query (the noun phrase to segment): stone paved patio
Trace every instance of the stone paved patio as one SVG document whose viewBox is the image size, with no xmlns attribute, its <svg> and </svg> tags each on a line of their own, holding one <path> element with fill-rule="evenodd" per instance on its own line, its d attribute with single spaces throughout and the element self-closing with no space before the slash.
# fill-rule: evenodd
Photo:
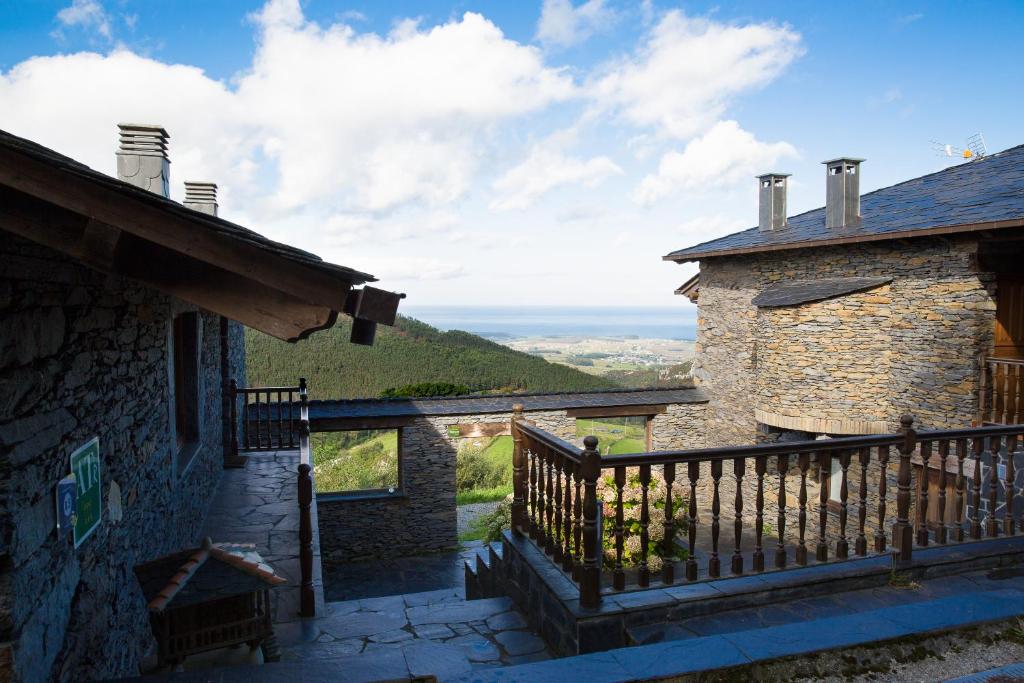
<svg viewBox="0 0 1024 683">
<path fill-rule="evenodd" d="M 552 657 L 540 637 L 531 632 L 508 598 L 465 601 L 461 589 L 451 588 L 428 592 L 328 603 L 323 617 L 279 625 L 277 629 L 284 661 L 330 661 L 346 681 L 363 681 L 433 675 L 443 679 L 476 670 L 546 660 Z"/>
<path fill-rule="evenodd" d="M 452 589 L 462 594 L 464 590 L 464 563 L 482 547 L 482 542 L 470 542 L 462 545 L 462 550 L 417 556 L 365 561 L 336 565 L 329 565 L 323 568 L 326 601 L 339 601 Z"/>
<path fill-rule="evenodd" d="M 225 470 L 202 532 L 216 542 L 252 543 L 276 573 L 288 579 L 288 584 L 272 589 L 273 614 L 275 625 L 298 620 L 300 572 L 298 553 L 299 510 L 298 506 L 297 473 L 300 453 L 296 450 L 245 453 L 249 458 L 244 468 Z M 313 528 L 314 568 L 313 580 L 318 614 L 323 608 L 323 581 L 320 575 L 319 544 L 314 506 Z"/>
</svg>

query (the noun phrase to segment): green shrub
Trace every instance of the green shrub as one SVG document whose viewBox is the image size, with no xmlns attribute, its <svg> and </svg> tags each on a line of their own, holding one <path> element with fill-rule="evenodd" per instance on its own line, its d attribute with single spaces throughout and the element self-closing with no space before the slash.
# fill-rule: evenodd
<svg viewBox="0 0 1024 683">
<path fill-rule="evenodd" d="M 511 505 L 513 496 L 510 493 L 504 500 L 500 502 L 494 510 L 490 513 L 481 517 L 478 522 L 485 532 L 483 540 L 488 543 L 494 542 L 501 539 L 503 531 L 509 529 L 511 524 Z"/>
<path fill-rule="evenodd" d="M 456 468 L 456 479 L 457 491 L 468 491 L 476 489 L 490 489 L 505 485 L 511 481 L 511 462 L 488 457 L 484 449 L 467 445 L 458 450 Z"/>
</svg>

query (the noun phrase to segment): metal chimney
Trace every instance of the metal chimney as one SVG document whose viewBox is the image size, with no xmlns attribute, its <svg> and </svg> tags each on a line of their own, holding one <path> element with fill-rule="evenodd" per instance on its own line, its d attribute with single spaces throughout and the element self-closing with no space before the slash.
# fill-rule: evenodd
<svg viewBox="0 0 1024 683">
<path fill-rule="evenodd" d="M 169 136 L 165 129 L 158 125 L 130 124 L 117 124 L 120 131 L 120 146 L 117 152 L 117 171 L 119 179 L 141 188 L 169 198 L 170 194 L 169 181 L 169 159 L 167 155 L 167 143 Z"/>
<path fill-rule="evenodd" d="M 827 168 L 826 193 L 826 227 L 831 228 L 840 228 L 860 225 L 859 165 L 865 159 L 855 158 L 838 158 L 823 162 Z"/>
<path fill-rule="evenodd" d="M 217 191 L 217 184 L 210 182 L 185 181 L 185 198 L 183 204 L 187 207 L 194 210 L 215 216 L 218 214 Z"/>
<path fill-rule="evenodd" d="M 758 176 L 759 186 L 759 231 L 766 232 L 782 228 L 787 225 L 787 210 L 786 205 L 787 179 L 791 174 L 777 173 L 769 173 Z"/>
</svg>

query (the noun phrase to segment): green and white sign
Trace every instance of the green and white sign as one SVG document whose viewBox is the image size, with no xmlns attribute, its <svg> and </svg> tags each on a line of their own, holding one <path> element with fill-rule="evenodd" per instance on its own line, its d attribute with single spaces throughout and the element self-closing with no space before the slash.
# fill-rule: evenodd
<svg viewBox="0 0 1024 683">
<path fill-rule="evenodd" d="M 77 495 L 74 525 L 74 544 L 76 548 L 94 531 L 101 521 L 102 513 L 102 500 L 98 436 L 94 438 L 71 454 L 71 469 L 77 484 Z"/>
</svg>

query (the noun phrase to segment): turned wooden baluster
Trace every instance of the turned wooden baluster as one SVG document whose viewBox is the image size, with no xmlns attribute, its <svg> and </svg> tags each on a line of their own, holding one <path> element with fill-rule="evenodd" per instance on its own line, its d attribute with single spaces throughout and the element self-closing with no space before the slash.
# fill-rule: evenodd
<svg viewBox="0 0 1024 683">
<path fill-rule="evenodd" d="M 831 472 L 831 454 L 826 452 L 818 453 L 819 473 L 819 520 L 818 539 L 816 547 L 816 561 L 825 562 L 828 558 L 827 527 L 829 493 L 828 489 Z"/>
<path fill-rule="evenodd" d="M 885 521 L 887 506 L 886 501 L 889 453 L 889 446 L 878 446 L 878 452 L 880 471 L 880 476 L 878 488 L 879 492 L 879 500 L 877 509 L 878 523 L 873 535 L 875 552 L 880 553 L 885 552 L 886 548 Z"/>
<path fill-rule="evenodd" d="M 897 484 L 897 518 L 893 531 L 893 543 L 897 550 L 897 562 L 901 564 L 908 564 L 912 560 L 913 528 L 910 522 L 911 492 L 912 481 L 911 474 L 911 456 L 914 450 L 916 442 L 916 433 L 913 427 L 913 417 L 904 414 L 901 418 L 901 425 L 900 432 L 902 439 L 898 447 L 900 460 Z"/>
<path fill-rule="evenodd" d="M 1011 406 L 1010 402 L 1011 398 L 1010 393 L 1010 365 L 1004 365 L 1002 375 L 1003 392 L 1002 393 L 1002 424 L 1009 424 L 1012 413 L 1010 412 Z M 996 452 L 993 451 L 993 458 Z"/>
<path fill-rule="evenodd" d="M 1015 493 L 1015 476 L 1014 456 L 1017 449 L 1017 435 L 1011 435 L 1007 437 L 1006 448 L 1006 454 L 1005 481 L 1004 487 L 1005 493 L 1005 512 L 1004 533 L 1008 535 L 1015 535 L 1016 529 L 1016 525 L 1014 517 L 1013 508 Z"/>
<path fill-rule="evenodd" d="M 582 455 L 581 472 L 584 488 L 582 541 L 583 539 L 583 561 L 580 573 L 580 606 L 587 609 L 597 608 L 601 601 L 601 542 L 599 529 L 597 523 L 597 507 L 596 484 L 601 471 L 601 457 L 597 449 L 598 439 L 592 435 L 584 438 L 585 449 Z"/>
<path fill-rule="evenodd" d="M 552 455 L 552 475 L 554 490 L 554 509 L 553 522 L 554 526 L 553 531 L 554 536 L 552 557 L 555 564 L 560 564 L 562 560 L 562 530 L 564 526 L 562 504 L 562 487 L 561 483 L 562 457 L 561 453 L 554 452 Z"/>
<path fill-rule="evenodd" d="M 963 542 L 964 538 L 963 515 L 965 496 L 965 488 L 964 461 L 967 457 L 968 448 L 966 439 L 958 439 L 956 444 L 957 468 L 957 473 L 955 485 L 954 514 L 954 522 L 951 522 L 951 529 L 953 533 L 953 540 L 957 542 Z"/>
<path fill-rule="evenodd" d="M 520 535 L 524 532 L 526 525 L 526 501 L 527 497 L 526 466 L 522 435 L 518 427 L 519 422 L 522 418 L 523 404 L 514 404 L 510 428 L 513 444 L 513 500 L 511 508 L 511 526 L 514 533 Z"/>
<path fill-rule="evenodd" d="M 865 556 L 867 553 L 867 540 L 865 532 L 865 528 L 867 516 L 867 477 L 868 467 L 870 463 L 870 448 L 861 448 L 859 452 L 860 475 L 858 509 L 858 535 L 855 544 L 855 554 L 859 556 Z"/>
<path fill-rule="evenodd" d="M 555 545 L 554 536 L 554 491 L 552 475 L 554 452 L 547 448 L 543 448 L 543 452 L 544 471 L 546 491 L 545 494 L 545 516 L 544 525 L 545 553 L 549 555 L 553 555 Z"/>
<path fill-rule="evenodd" d="M 699 462 L 689 462 L 688 467 L 688 476 L 690 484 L 690 491 L 688 507 L 688 556 L 686 564 L 686 572 L 687 580 L 692 581 L 696 580 L 698 575 L 698 568 L 696 558 L 697 505 L 697 484 L 699 477 Z"/>
<path fill-rule="evenodd" d="M 262 415 L 260 399 L 260 392 L 256 390 L 255 395 L 256 421 L 255 428 L 256 426 L 256 439 L 255 448 L 258 449 L 262 448 L 262 433 L 261 429 Z"/>
<path fill-rule="evenodd" d="M 988 441 L 990 459 L 989 502 L 986 529 L 986 535 L 991 538 L 998 536 L 1000 532 L 998 519 L 996 513 L 998 498 L 999 479 L 998 470 L 999 453 L 1001 445 L 1001 437 L 990 437 Z"/>
<path fill-rule="evenodd" d="M 809 453 L 801 453 L 798 457 L 798 465 L 800 472 L 800 485 L 798 501 L 799 506 L 798 523 L 798 532 L 799 534 L 798 545 L 795 552 L 796 563 L 801 566 L 807 565 L 807 552 L 805 532 L 806 532 L 807 510 L 807 487 L 806 485 L 810 459 Z"/>
<path fill-rule="evenodd" d="M 946 471 L 948 460 L 950 444 L 948 440 L 943 440 L 938 443 L 939 466 L 940 468 L 938 478 L 938 492 L 936 504 L 936 510 L 938 518 L 938 522 L 936 528 L 936 541 L 941 544 L 947 543 L 947 530 L 945 518 L 947 503 L 947 475 Z"/>
<path fill-rule="evenodd" d="M 569 458 L 563 458 L 563 471 L 565 483 L 564 490 L 564 528 L 563 532 L 564 544 L 562 563 L 564 571 L 571 571 L 574 563 L 573 546 L 573 532 L 572 475 L 574 464 Z"/>
<path fill-rule="evenodd" d="M 641 558 L 638 573 L 638 585 L 646 588 L 650 583 L 650 574 L 648 561 L 649 553 L 649 523 L 650 519 L 649 508 L 649 487 L 651 476 L 651 467 L 648 463 L 639 467 L 639 477 L 641 485 L 641 509 L 640 524 Z"/>
<path fill-rule="evenodd" d="M 929 542 L 929 531 L 927 521 L 927 517 L 929 502 L 929 470 L 932 451 L 932 442 L 922 442 L 921 447 L 922 466 L 920 472 L 918 484 L 919 496 L 919 509 L 917 513 L 917 544 L 921 546 L 927 546 Z"/>
<path fill-rule="evenodd" d="M 722 460 L 711 461 L 711 474 L 713 481 L 712 516 L 711 534 L 712 542 L 712 552 L 709 561 L 708 576 L 714 578 L 720 576 L 719 542 L 720 524 L 720 491 L 719 486 L 722 473 Z"/>
<path fill-rule="evenodd" d="M 848 509 L 848 471 L 852 453 L 847 450 L 840 453 L 841 482 L 840 489 L 839 532 L 839 538 L 837 542 L 836 555 L 838 559 L 847 559 L 849 555 L 849 549 L 847 535 Z"/>
<path fill-rule="evenodd" d="M 283 411 L 282 391 L 277 391 L 277 403 L 278 435 L 277 448 L 284 448 L 284 436 L 285 432 L 284 428 Z"/>
<path fill-rule="evenodd" d="M 616 558 L 613 573 L 613 587 L 617 590 L 623 590 L 625 586 L 625 576 L 623 567 L 624 541 L 624 524 L 623 493 L 626 480 L 626 467 L 617 465 L 614 470 L 614 478 L 616 490 L 614 537 Z"/>
<path fill-rule="evenodd" d="M 583 557 L 582 542 L 582 467 L 580 462 L 573 465 L 573 481 L 575 489 L 574 514 L 575 515 L 573 532 L 574 536 L 575 554 L 573 570 L 573 577 L 578 583 L 582 570 Z"/>
<path fill-rule="evenodd" d="M 536 541 L 540 538 L 539 533 L 538 496 L 537 492 L 538 474 L 538 459 L 536 446 L 531 440 L 529 443 L 529 461 L 530 465 L 529 482 L 530 525 L 529 532 L 530 537 Z"/>
<path fill-rule="evenodd" d="M 974 471 L 971 486 L 972 493 L 971 497 L 973 506 L 973 513 L 970 520 L 970 531 L 972 539 L 980 539 L 982 535 L 982 529 L 980 517 L 981 511 L 981 488 L 982 484 L 981 475 L 982 468 L 981 467 L 982 456 L 984 449 L 984 437 L 976 437 L 973 441 L 972 446 L 974 461 Z"/>
<path fill-rule="evenodd" d="M 675 463 L 666 463 L 663 467 L 663 475 L 666 485 L 666 491 L 663 548 L 663 555 L 664 559 L 662 573 L 662 582 L 669 585 L 674 584 L 674 558 L 676 554 L 675 543 L 675 526 L 672 490 L 675 478 Z"/>
<path fill-rule="evenodd" d="M 743 507 L 742 482 L 745 470 L 745 458 L 736 458 L 734 461 L 734 474 L 736 481 L 736 486 L 734 507 L 735 511 L 734 520 L 734 527 L 735 547 L 731 563 L 731 570 L 733 574 L 742 574 L 744 562 L 741 549 L 742 545 L 742 538 L 743 522 L 742 515 Z"/>
<path fill-rule="evenodd" d="M 762 572 L 764 568 L 763 535 L 764 519 L 763 515 L 764 509 L 764 478 L 767 467 L 767 456 L 757 456 L 755 460 L 755 473 L 757 477 L 757 484 L 755 504 L 755 548 L 752 560 L 752 567 L 755 572 Z"/>
<path fill-rule="evenodd" d="M 790 459 L 789 454 L 777 456 L 777 470 L 779 477 L 778 509 L 777 528 L 778 540 L 774 560 L 775 568 L 784 568 L 787 563 L 787 553 L 784 539 L 785 535 L 787 494 L 785 481 Z"/>
<path fill-rule="evenodd" d="M 241 420 L 243 445 L 245 449 L 251 448 L 249 430 L 249 412 L 248 408 L 249 404 L 249 396 L 247 392 L 243 391 L 240 394 L 243 400 L 242 403 L 242 416 Z"/>
</svg>

